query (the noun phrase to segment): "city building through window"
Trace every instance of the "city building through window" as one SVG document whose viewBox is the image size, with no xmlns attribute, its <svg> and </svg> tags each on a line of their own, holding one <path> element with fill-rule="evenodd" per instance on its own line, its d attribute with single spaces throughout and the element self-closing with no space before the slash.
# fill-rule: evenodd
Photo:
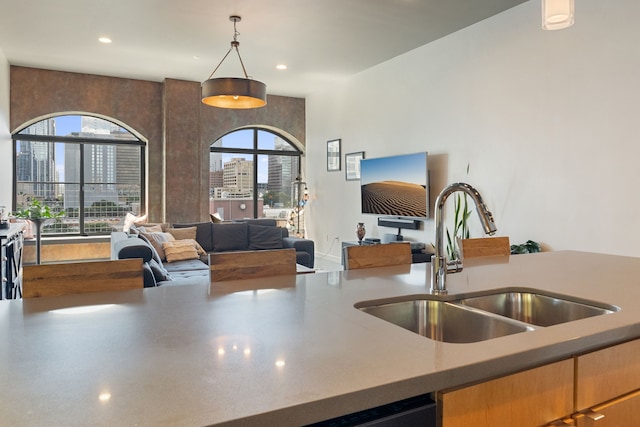
<svg viewBox="0 0 640 427">
<path fill-rule="evenodd" d="M 14 165 L 14 211 L 27 208 L 36 200 L 54 212 L 65 212 L 61 219 L 44 223 L 42 234 L 65 234 L 86 235 L 107 234 L 121 228 L 126 213 L 139 214 L 144 205 L 145 184 L 144 177 L 144 160 L 146 141 L 121 125 L 103 118 L 85 115 L 59 115 L 43 119 L 27 125 L 13 135 L 15 160 Z"/>
<path fill-rule="evenodd" d="M 279 225 L 294 229 L 298 235 L 303 233 L 297 229 L 303 229 L 302 212 L 297 203 L 300 201 L 299 188 L 294 184 L 301 175 L 301 159 L 302 151 L 282 136 L 268 130 L 256 128 L 247 128 L 231 132 L 216 141 L 210 146 L 210 213 L 216 213 L 225 220 L 234 220 L 250 218 L 272 218 L 277 220 Z"/>
</svg>

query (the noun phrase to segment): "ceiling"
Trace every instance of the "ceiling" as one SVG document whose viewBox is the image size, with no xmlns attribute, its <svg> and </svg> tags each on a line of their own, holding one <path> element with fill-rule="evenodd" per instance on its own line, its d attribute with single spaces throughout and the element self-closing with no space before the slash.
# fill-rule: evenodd
<svg viewBox="0 0 640 427">
<path fill-rule="evenodd" d="M 517 5 L 527 0 L 60 0 L 0 0 L 0 47 L 10 64 L 14 65 L 158 81 L 168 78 L 195 81 L 205 81 L 225 54 L 233 37 L 233 24 L 229 20 L 230 15 L 239 14 L 243 20 L 237 24 L 240 52 L 249 76 L 266 83 L 268 93 L 286 96 L 304 97 L 330 82 L 345 78 Z M 229 56 L 214 77 L 238 77 L 243 74 L 237 56 Z M 98 43 L 100 36 L 112 38 L 112 44 Z M 275 69 L 277 64 L 287 64 L 285 71 Z"/>
</svg>

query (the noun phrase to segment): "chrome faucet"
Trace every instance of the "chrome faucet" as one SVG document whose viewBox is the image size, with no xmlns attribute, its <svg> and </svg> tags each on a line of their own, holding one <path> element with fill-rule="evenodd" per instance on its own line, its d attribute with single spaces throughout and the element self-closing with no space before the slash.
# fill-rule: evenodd
<svg viewBox="0 0 640 427">
<path fill-rule="evenodd" d="M 432 273 L 431 278 L 431 294 L 446 294 L 446 275 L 448 271 L 452 273 L 461 271 L 463 267 L 461 260 L 452 260 L 447 262 L 443 245 L 444 237 L 443 215 L 444 204 L 448 197 L 455 192 L 460 191 L 469 195 L 474 202 L 484 230 L 486 234 L 493 235 L 496 231 L 493 216 L 484 203 L 481 195 L 475 188 L 468 184 L 464 183 L 453 183 L 444 188 L 437 197 L 435 203 L 435 251 L 431 258 Z"/>
</svg>

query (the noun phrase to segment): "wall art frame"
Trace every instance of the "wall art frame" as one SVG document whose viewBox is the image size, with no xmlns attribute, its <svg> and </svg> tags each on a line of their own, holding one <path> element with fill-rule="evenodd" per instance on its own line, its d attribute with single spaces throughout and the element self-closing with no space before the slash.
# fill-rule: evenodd
<svg viewBox="0 0 640 427">
<path fill-rule="evenodd" d="M 356 180 L 360 180 L 361 176 L 360 167 L 360 160 L 364 159 L 365 155 L 364 151 L 359 151 L 345 154 L 345 178 L 347 181 Z"/>
<path fill-rule="evenodd" d="M 335 139 L 327 141 L 327 171 L 341 171 L 341 139 Z"/>
</svg>

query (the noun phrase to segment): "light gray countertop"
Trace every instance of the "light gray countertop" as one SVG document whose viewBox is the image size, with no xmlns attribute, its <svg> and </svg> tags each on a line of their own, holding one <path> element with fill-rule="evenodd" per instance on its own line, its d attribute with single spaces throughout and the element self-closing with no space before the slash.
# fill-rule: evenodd
<svg viewBox="0 0 640 427">
<path fill-rule="evenodd" d="M 354 309 L 355 302 L 396 296 L 428 293 L 430 264 L 299 275 L 295 277 L 233 282 L 233 286 L 259 289 L 233 293 L 204 286 L 172 286 L 131 291 L 0 302 L 0 418 L 3 425 L 197 426 L 227 423 L 245 426 L 302 425 L 425 393 L 502 375 L 640 336 L 640 259 L 578 252 L 553 252 L 467 262 L 464 271 L 447 277 L 450 295 L 504 287 L 529 287 L 619 306 L 620 312 L 471 344 L 453 344 L 433 341 Z M 102 305 L 96 311 L 69 314 L 52 309 Z"/>
</svg>

